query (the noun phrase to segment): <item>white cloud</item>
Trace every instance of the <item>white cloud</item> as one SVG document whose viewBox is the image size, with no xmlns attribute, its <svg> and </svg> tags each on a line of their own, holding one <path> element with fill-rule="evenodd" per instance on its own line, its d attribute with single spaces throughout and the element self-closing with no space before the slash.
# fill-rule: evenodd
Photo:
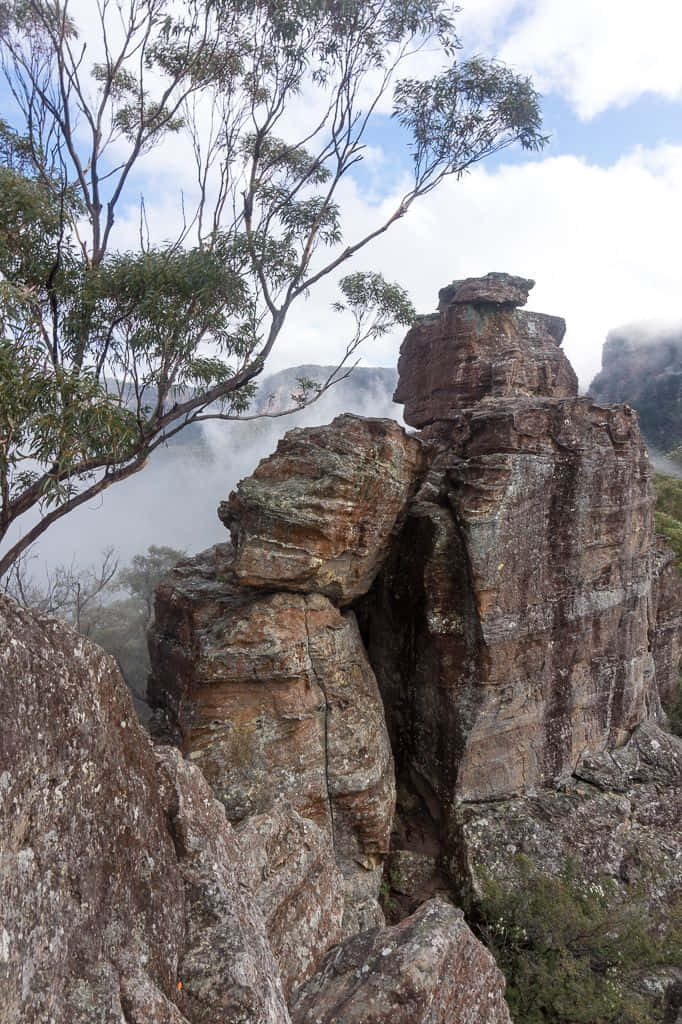
<svg viewBox="0 0 682 1024">
<path fill-rule="evenodd" d="M 627 321 L 653 318 L 680 319 L 681 287 L 678 250 L 682 229 L 682 147 L 663 147 L 652 151 L 637 151 L 606 169 L 569 156 L 488 170 L 481 167 L 461 182 L 448 181 L 356 259 L 351 268 L 376 268 L 407 286 L 418 308 L 425 312 L 435 308 L 438 289 L 453 278 L 500 270 L 532 277 L 538 282 L 529 300 L 529 308 L 566 317 L 569 326 L 564 347 L 585 388 L 600 367 L 601 347 L 608 330 Z M 324 287 L 292 315 L 272 362 L 273 368 L 308 361 L 330 361 L 342 350 L 342 331 L 325 305 L 332 291 Z M 378 220 L 381 211 L 366 204 L 349 183 L 343 195 L 348 239 Z M 390 365 L 395 362 L 400 341 L 400 335 L 367 347 L 364 353 L 367 363 Z"/>
<path fill-rule="evenodd" d="M 451 279 L 498 269 L 535 277 L 538 283 L 529 303 L 534 308 L 567 316 L 569 327 L 566 347 L 585 386 L 598 368 L 602 341 L 609 328 L 629 320 L 655 317 L 680 318 L 677 240 L 682 234 L 682 147 L 635 152 L 606 169 L 569 156 L 487 171 L 482 165 L 460 183 L 448 181 L 346 268 L 378 269 L 406 285 L 419 309 L 433 309 L 438 288 Z M 651 0 L 645 17 L 631 0 L 606 0 L 590 5 L 584 0 L 473 0 L 460 16 L 461 34 L 472 43 L 502 44 L 502 56 L 524 67 L 572 92 L 575 102 L 595 108 L 624 96 L 629 88 L 682 89 L 682 65 L 675 52 L 682 25 L 682 7 L 665 0 Z M 345 338 L 340 322 L 329 310 L 339 272 L 294 311 L 267 369 L 308 361 L 329 362 L 341 354 Z M 194 174 L 187 149 L 172 137 L 144 160 L 139 181 L 145 192 L 150 225 L 156 238 L 172 236 L 180 220 L 180 191 L 184 188 L 190 210 Z M 348 243 L 361 236 L 395 206 L 396 193 L 377 203 L 381 194 L 394 189 L 400 169 L 378 149 L 371 150 L 370 196 L 347 179 L 340 192 Z M 120 209 L 115 242 L 123 248 L 137 244 L 140 212 L 132 194 L 130 205 Z M 379 341 L 365 351 L 366 362 L 394 364 L 400 338 Z M 71 0 L 74 12 L 84 19 L 91 44 L 96 36 L 89 0 Z M 289 130 L 310 111 L 310 97 L 301 97 L 288 116 Z"/>
<path fill-rule="evenodd" d="M 590 118 L 612 106 L 624 106 L 648 91 L 674 100 L 682 97 L 682 65 L 679 54 L 679 43 L 682 36 L 682 5 L 672 0 L 651 0 L 644 6 L 631 0 L 540 0 L 511 3 L 500 0 L 484 0 L 481 7 L 472 0 L 471 7 L 462 16 L 462 32 L 469 45 L 490 45 L 492 34 L 499 58 L 532 75 L 540 91 L 555 91 L 564 95 L 581 118 Z M 502 19 L 506 9 L 506 24 Z"/>
</svg>

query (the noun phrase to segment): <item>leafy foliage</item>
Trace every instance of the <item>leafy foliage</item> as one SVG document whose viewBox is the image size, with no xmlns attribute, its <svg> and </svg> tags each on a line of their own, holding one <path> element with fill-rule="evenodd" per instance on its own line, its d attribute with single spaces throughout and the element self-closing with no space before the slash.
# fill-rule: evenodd
<svg viewBox="0 0 682 1024">
<path fill-rule="evenodd" d="M 0 121 L 0 539 L 19 536 L 0 559 L 0 577 L 53 521 L 144 466 L 152 452 L 188 424 L 210 418 L 234 419 L 247 412 L 255 380 L 280 335 L 291 306 L 404 215 L 414 201 L 471 164 L 516 142 L 530 150 L 542 145 L 538 99 L 529 82 L 495 62 L 454 60 L 459 46 L 450 6 L 443 0 L 290 0 L 284 3 L 262 0 L 122 0 L 97 4 L 99 48 L 86 40 L 67 0 L 0 0 L 0 60 L 15 107 L 10 124 Z M 345 239 L 338 185 L 364 157 L 367 133 L 382 101 L 393 90 L 395 116 L 412 139 L 413 178 L 393 211 L 356 238 Z M 139 245 L 134 251 L 117 251 L 113 234 L 119 211 L 128 208 L 145 155 L 173 139 L 193 158 L 195 191 L 181 200 L 182 224 L 174 238 L 152 246 L 144 198 L 139 207 Z M 375 273 L 354 272 L 341 279 L 341 299 L 333 306 L 351 325 L 343 366 L 361 345 L 410 320 L 414 313 L 403 290 Z M 404 60 L 425 48 L 439 48 L 445 69 L 430 82 L 398 79 Z M 298 135 L 285 127 L 286 113 L 307 95 Z M 303 388 L 292 408 L 316 399 L 321 391 Z"/>
<path fill-rule="evenodd" d="M 675 552 L 677 569 L 682 570 L 682 480 L 676 477 L 658 473 L 654 476 L 654 483 L 656 498 L 655 523 L 657 532 L 664 536 Z"/>
<path fill-rule="evenodd" d="M 46 573 L 43 582 L 37 583 L 31 572 L 32 557 L 28 554 L 17 560 L 3 582 L 3 589 L 23 605 L 57 617 L 68 623 L 116 658 L 122 673 L 141 710 L 145 702 L 147 679 L 150 669 L 146 632 L 153 613 L 153 594 L 160 581 L 184 556 L 184 552 L 169 547 L 151 545 L 145 554 L 136 554 L 129 565 L 119 571 L 118 560 L 112 548 L 104 551 L 99 564 L 78 569 L 73 565 L 61 565 Z M 122 599 L 115 597 L 122 591 L 127 595 Z"/>
<path fill-rule="evenodd" d="M 145 554 L 139 554 L 134 556 L 129 566 L 119 573 L 117 581 L 119 587 L 128 591 L 131 597 L 144 609 L 146 618 L 145 626 L 150 623 L 153 613 L 153 599 L 156 588 L 161 580 L 184 556 L 184 552 L 165 546 L 151 545 Z"/>
<path fill-rule="evenodd" d="M 655 515 L 655 524 L 657 532 L 663 535 L 675 553 L 675 566 L 682 573 L 682 480 L 676 477 L 656 473 L 654 480 L 657 499 Z M 678 679 L 677 687 L 672 699 L 666 706 L 669 726 L 673 733 L 682 736 L 682 674 Z"/>
<path fill-rule="evenodd" d="M 668 925 L 658 929 L 650 922 L 644 885 L 628 893 L 626 901 L 613 880 L 605 876 L 592 884 L 579 879 L 570 863 L 559 878 L 541 874 L 526 857 L 516 856 L 514 863 L 515 882 L 505 884 L 487 875 L 484 879 L 479 930 L 507 978 L 506 998 L 515 1024 L 652 1024 L 658 1017 L 651 997 L 639 983 L 649 971 L 682 963 L 682 920 L 672 907 Z"/>
</svg>

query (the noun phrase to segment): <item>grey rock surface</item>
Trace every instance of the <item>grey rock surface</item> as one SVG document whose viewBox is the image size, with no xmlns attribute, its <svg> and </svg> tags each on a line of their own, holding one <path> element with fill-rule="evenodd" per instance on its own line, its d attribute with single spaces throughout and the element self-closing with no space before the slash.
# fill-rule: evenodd
<svg viewBox="0 0 682 1024">
<path fill-rule="evenodd" d="M 130 696 L 113 660 L 62 623 L 25 611 L 0 595 L 0 693 L 5 715 L 0 733 L 0 1019 L 12 1024 L 86 1024 L 127 1021 L 131 1024 L 285 1024 L 288 1019 L 276 963 L 266 942 L 264 921 L 252 895 L 243 892 L 235 870 L 242 857 L 224 813 L 200 773 L 170 749 L 156 753 L 136 719 Z"/>
<path fill-rule="evenodd" d="M 312 974 L 327 950 L 341 941 L 344 910 L 344 878 L 336 863 L 329 832 L 302 817 L 286 801 L 279 801 L 267 813 L 250 816 L 237 828 L 237 836 L 243 852 L 243 881 L 253 893 L 263 915 L 270 947 L 279 966 L 283 988 L 286 998 Z"/>
<path fill-rule="evenodd" d="M 435 899 L 426 903 L 412 915 L 391 928 L 369 930 L 349 939 L 328 954 L 319 970 L 295 995 L 291 1004 L 293 1024 L 463 1024 L 512 1024 L 504 999 L 504 981 L 491 956 L 465 924 L 462 913 L 445 900 Z"/>
</svg>

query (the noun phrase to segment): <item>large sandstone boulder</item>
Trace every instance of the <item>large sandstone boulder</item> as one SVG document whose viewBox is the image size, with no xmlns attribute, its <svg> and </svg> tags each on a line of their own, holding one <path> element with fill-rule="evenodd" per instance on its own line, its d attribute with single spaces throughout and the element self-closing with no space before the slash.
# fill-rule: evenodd
<svg viewBox="0 0 682 1024">
<path fill-rule="evenodd" d="M 167 1022 L 173 1024 L 284 1024 L 288 1019 L 276 964 L 267 944 L 262 914 L 236 878 L 235 867 L 243 858 L 221 807 L 212 797 L 199 773 L 170 753 L 158 765 L 151 744 L 137 721 L 130 698 L 113 660 L 61 623 L 25 611 L 0 595 L 0 699 L 4 711 L 0 739 L 0 1019 L 9 1022 L 68 1024 Z"/>
<path fill-rule="evenodd" d="M 236 554 L 233 570 L 242 585 L 322 593 L 343 606 L 367 591 L 382 564 L 416 484 L 422 460 L 421 444 L 392 421 L 343 415 L 326 426 L 293 430 L 286 434 L 273 455 L 261 462 L 252 476 L 241 482 L 228 501 L 220 505 L 219 515 L 231 531 Z"/>
<path fill-rule="evenodd" d="M 351 611 L 343 614 L 320 594 L 264 593 L 235 585 L 229 547 L 219 546 L 178 566 L 157 589 L 154 624 L 150 639 L 153 672 L 150 699 L 170 715 L 186 756 L 202 769 L 233 823 L 268 810 L 279 798 L 288 799 L 297 811 L 327 829 L 346 881 L 348 904 L 369 923 L 376 923 L 382 859 L 388 848 L 395 798 L 393 763 L 380 695 Z"/>
<path fill-rule="evenodd" d="M 402 534 L 362 613 L 370 655 L 384 698 L 398 766 L 417 774 L 443 808 L 453 799 L 480 800 L 509 796 L 539 785 L 553 785 L 571 774 L 582 753 L 621 745 L 638 723 L 660 711 L 650 639 L 652 624 L 652 499 L 649 464 L 632 411 L 603 408 L 584 398 L 557 399 L 497 399 L 428 430 L 436 450 L 425 485 L 412 505 Z"/>
<path fill-rule="evenodd" d="M 560 347 L 565 331 L 565 323 L 561 318 L 518 310 L 514 306 L 523 304 L 533 281 L 493 274 L 481 279 L 466 279 L 440 291 L 440 313 L 419 318 L 404 340 L 398 364 L 399 380 L 393 400 L 405 403 L 404 420 L 414 427 L 423 427 L 437 420 L 448 420 L 462 410 L 473 406 L 488 396 L 538 396 L 564 398 L 577 395 L 577 377 Z"/>
<path fill-rule="evenodd" d="M 512 1024 L 504 999 L 504 981 L 491 956 L 465 924 L 462 913 L 445 900 L 437 898 L 426 903 L 412 915 L 393 927 L 366 931 L 350 939 L 329 953 L 318 972 L 295 995 L 290 1007 L 294 1024 L 454 1024 Z"/>
</svg>

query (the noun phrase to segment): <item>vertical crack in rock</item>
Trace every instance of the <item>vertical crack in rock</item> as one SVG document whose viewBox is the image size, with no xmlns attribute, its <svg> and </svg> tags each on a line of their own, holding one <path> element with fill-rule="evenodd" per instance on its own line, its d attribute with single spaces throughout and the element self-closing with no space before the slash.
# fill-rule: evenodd
<svg viewBox="0 0 682 1024">
<path fill-rule="evenodd" d="M 324 698 L 324 771 L 330 822 L 330 841 L 336 857 L 335 823 L 334 818 L 334 803 L 330 787 L 329 756 L 329 703 L 323 680 L 317 672 L 314 655 L 311 649 L 311 643 L 309 623 L 309 608 L 306 600 L 304 615 L 306 634 L 307 655 L 312 675 Z"/>
</svg>

